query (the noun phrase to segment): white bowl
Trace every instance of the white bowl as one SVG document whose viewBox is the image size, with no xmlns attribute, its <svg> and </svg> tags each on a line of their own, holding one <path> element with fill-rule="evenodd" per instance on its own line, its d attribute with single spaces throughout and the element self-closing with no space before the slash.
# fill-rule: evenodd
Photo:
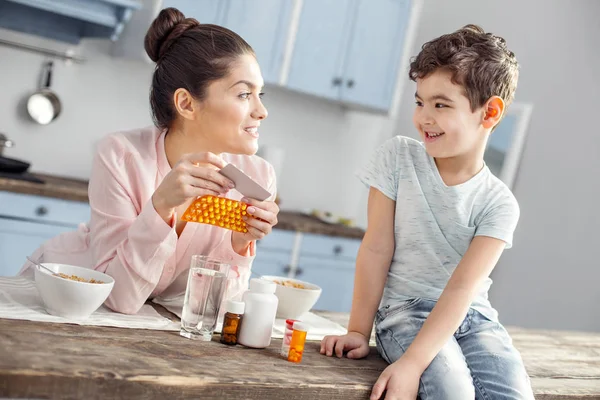
<svg viewBox="0 0 600 400">
<path fill-rule="evenodd" d="M 297 319 L 312 308 L 320 297 L 322 290 L 319 286 L 303 281 L 280 276 L 264 276 L 261 278 L 273 281 L 287 281 L 302 285 L 305 288 L 298 288 L 277 284 L 275 294 L 278 298 L 277 318 L 290 319 Z"/>
<path fill-rule="evenodd" d="M 55 276 L 36 266 L 34 275 L 37 288 L 48 313 L 54 315 L 72 319 L 86 319 L 103 304 L 109 295 L 114 285 L 114 279 L 106 274 L 91 269 L 63 264 L 43 263 L 43 265 L 56 273 L 61 273 L 78 276 L 87 280 L 94 279 L 105 283 L 96 283 L 82 282 Z"/>
</svg>

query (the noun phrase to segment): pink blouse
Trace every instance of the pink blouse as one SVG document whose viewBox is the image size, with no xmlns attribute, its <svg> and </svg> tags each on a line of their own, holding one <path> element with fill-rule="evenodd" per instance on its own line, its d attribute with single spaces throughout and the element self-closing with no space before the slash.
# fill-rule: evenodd
<svg viewBox="0 0 600 400">
<path fill-rule="evenodd" d="M 170 169 L 164 149 L 165 131 L 150 127 L 110 135 L 100 141 L 94 158 L 88 191 L 91 214 L 90 224 L 81 224 L 78 230 L 60 235 L 44 243 L 32 256 L 45 262 L 56 262 L 93 268 L 115 278 L 114 288 L 105 303 L 110 308 L 121 313 L 136 313 L 147 299 L 158 296 L 169 297 L 184 294 L 187 281 L 187 275 L 192 255 L 203 254 L 232 264 L 226 299 L 239 299 L 247 288 L 251 266 L 255 254 L 254 243 L 250 247 L 249 254 L 242 256 L 233 251 L 231 244 L 232 231 L 205 224 L 187 223 L 179 238 L 175 230 L 176 215 L 170 226 L 157 214 L 151 200 L 152 195 Z M 275 197 L 276 189 L 275 174 L 272 166 L 262 158 L 254 156 L 223 154 L 224 161 L 235 165 L 272 193 L 271 202 Z M 225 197 L 239 201 L 243 196 L 233 188 Z M 21 274 L 32 265 L 26 262 Z"/>
</svg>

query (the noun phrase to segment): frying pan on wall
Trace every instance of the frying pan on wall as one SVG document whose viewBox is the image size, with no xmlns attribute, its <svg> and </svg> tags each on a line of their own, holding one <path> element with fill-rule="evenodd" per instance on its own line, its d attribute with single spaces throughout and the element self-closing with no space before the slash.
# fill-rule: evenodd
<svg viewBox="0 0 600 400">
<path fill-rule="evenodd" d="M 47 61 L 44 65 L 42 72 L 42 84 L 40 88 L 27 99 L 27 111 L 32 120 L 42 125 L 46 125 L 55 120 L 60 115 L 62 108 L 60 100 L 56 93 L 50 89 L 52 79 L 53 61 Z"/>
</svg>

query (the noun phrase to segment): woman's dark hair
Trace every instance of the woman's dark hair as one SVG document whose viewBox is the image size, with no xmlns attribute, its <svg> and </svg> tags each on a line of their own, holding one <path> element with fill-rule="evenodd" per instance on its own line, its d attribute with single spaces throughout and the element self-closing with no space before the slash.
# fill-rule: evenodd
<svg viewBox="0 0 600 400">
<path fill-rule="evenodd" d="M 145 36 L 144 45 L 149 58 L 156 63 L 150 94 L 150 102 L 155 125 L 160 128 L 168 128 L 175 119 L 176 115 L 173 99 L 174 92 L 181 87 L 187 90 L 199 101 L 204 98 L 207 86 L 213 81 L 226 77 L 231 66 L 239 57 L 247 54 L 255 56 L 253 49 L 245 40 L 229 29 L 211 24 L 202 24 L 193 18 L 187 18 L 177 8 L 167 8 L 162 10 L 153 22 Z"/>
</svg>

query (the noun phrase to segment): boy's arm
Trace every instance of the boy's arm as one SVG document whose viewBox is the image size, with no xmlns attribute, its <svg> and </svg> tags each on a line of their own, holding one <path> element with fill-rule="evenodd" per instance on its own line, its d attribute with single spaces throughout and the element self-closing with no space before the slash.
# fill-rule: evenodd
<svg viewBox="0 0 600 400">
<path fill-rule="evenodd" d="M 358 252 L 356 267 L 353 298 L 348 331 L 361 333 L 368 339 L 371 333 L 374 319 L 381 298 L 395 248 L 394 224 L 395 218 L 395 202 L 378 190 L 372 187 L 369 192 L 368 205 L 368 226 Z"/>
<path fill-rule="evenodd" d="M 484 279 L 489 275 L 497 263 L 506 245 L 504 241 L 495 238 L 484 236 L 475 236 L 467 251 L 455 270 L 435 306 L 416 337 L 405 353 L 401 358 L 418 367 L 421 373 L 425 370 L 430 363 L 461 324 L 471 303 Z"/>
</svg>

